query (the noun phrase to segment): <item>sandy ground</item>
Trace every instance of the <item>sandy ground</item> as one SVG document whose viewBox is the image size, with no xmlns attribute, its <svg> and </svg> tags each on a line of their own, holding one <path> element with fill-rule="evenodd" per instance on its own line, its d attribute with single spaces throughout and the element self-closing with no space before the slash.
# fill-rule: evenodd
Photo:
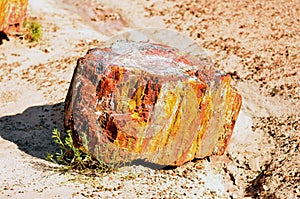
<svg viewBox="0 0 300 199">
<path fill-rule="evenodd" d="M 300 104 L 300 7 L 298 1 L 204 1 L 198 2 L 187 0 L 177 2 L 169 0 L 159 1 L 148 1 L 126 0 L 121 2 L 114 0 L 109 2 L 100 0 L 79 1 L 63 0 L 29 0 L 28 15 L 43 25 L 43 39 L 37 43 L 29 43 L 16 37 L 10 36 L 10 41 L 0 45 L 0 198 L 161 198 L 300 198 L 300 114 L 299 110 Z M 101 45 L 106 40 L 120 32 L 144 27 L 170 28 L 194 39 L 216 64 L 217 67 L 231 74 L 234 80 L 233 84 L 243 97 L 243 105 L 229 147 L 223 156 L 194 161 L 177 168 L 166 170 L 154 170 L 140 166 L 123 167 L 120 171 L 102 176 L 87 176 L 74 173 L 62 173 L 57 170 L 59 166 L 44 160 L 47 153 L 51 153 L 57 149 L 51 139 L 52 128 L 63 129 L 63 103 L 77 59 L 85 54 L 88 49 Z"/>
</svg>

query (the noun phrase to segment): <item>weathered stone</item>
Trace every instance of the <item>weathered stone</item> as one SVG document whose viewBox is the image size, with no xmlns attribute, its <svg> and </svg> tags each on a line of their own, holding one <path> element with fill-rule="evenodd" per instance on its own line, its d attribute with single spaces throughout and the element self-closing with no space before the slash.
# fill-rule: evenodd
<svg viewBox="0 0 300 199">
<path fill-rule="evenodd" d="M 12 34 L 21 32 L 21 29 L 26 16 L 26 12 L 28 3 L 28 0 L 1 0 L 0 3 L 0 31 L 2 31 L 6 33 L 7 34 Z"/>
<path fill-rule="evenodd" d="M 79 59 L 75 70 L 65 103 L 65 125 L 67 129 L 71 129 L 78 145 L 82 146 L 97 158 L 109 163 L 127 162 L 138 159 L 161 165 L 180 165 L 195 158 L 200 158 L 214 154 L 223 154 L 230 138 L 241 106 L 241 96 L 234 91 L 230 85 L 231 77 L 219 71 L 215 71 L 211 62 L 184 54 L 173 48 L 163 45 L 141 42 L 117 41 L 109 48 L 96 48 L 89 51 L 85 57 Z"/>
</svg>

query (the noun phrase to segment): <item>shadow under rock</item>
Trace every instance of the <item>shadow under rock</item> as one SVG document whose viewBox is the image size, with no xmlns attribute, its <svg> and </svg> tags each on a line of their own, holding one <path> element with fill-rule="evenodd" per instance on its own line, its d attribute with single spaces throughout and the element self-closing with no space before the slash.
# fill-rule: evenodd
<svg viewBox="0 0 300 199">
<path fill-rule="evenodd" d="M 145 161 L 146 160 L 140 159 L 136 159 L 129 163 L 129 165 L 142 166 L 155 170 L 162 169 L 166 170 L 170 169 L 174 169 L 173 168 L 172 166 L 165 165 L 161 165 Z M 175 166 L 174 168 L 176 168 Z"/>
<path fill-rule="evenodd" d="M 23 113 L 9 116 L 5 116 L 0 118 L 0 136 L 4 139 L 8 140 L 15 143 L 18 147 L 18 148 L 26 153 L 39 158 L 46 158 L 47 153 L 52 153 L 57 152 L 58 148 L 51 137 L 53 128 L 58 128 L 61 132 L 63 129 L 63 120 L 64 104 L 63 102 L 52 105 L 47 105 L 28 107 Z"/>
</svg>

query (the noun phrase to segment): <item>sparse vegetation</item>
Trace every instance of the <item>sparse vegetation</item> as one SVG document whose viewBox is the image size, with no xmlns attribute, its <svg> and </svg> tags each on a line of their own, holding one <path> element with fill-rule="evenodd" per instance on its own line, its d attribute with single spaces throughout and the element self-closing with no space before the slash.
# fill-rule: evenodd
<svg viewBox="0 0 300 199">
<path fill-rule="evenodd" d="M 39 22 L 33 21 L 25 21 L 23 25 L 23 26 L 25 30 L 25 39 L 28 40 L 30 41 L 28 42 L 35 42 L 39 41 L 42 36 L 42 28 L 41 24 L 37 23 Z"/>
<path fill-rule="evenodd" d="M 48 154 L 47 159 L 48 160 L 58 164 L 62 164 L 65 165 L 64 169 L 68 170 L 72 169 L 80 171 L 85 171 L 91 169 L 98 171 L 100 173 L 107 172 L 115 170 L 115 168 L 104 163 L 94 158 L 93 158 L 91 154 L 86 153 L 83 147 L 75 147 L 74 145 L 74 141 L 72 137 L 72 132 L 67 130 L 67 134 L 64 140 L 65 141 L 62 141 L 60 132 L 56 129 L 54 129 L 52 133 L 52 137 L 55 143 L 59 146 L 60 150 L 54 154 Z"/>
</svg>

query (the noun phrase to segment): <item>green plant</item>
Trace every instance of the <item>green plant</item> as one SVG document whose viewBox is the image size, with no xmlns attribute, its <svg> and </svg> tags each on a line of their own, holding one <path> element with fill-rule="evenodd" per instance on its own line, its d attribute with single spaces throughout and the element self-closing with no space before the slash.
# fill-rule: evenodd
<svg viewBox="0 0 300 199">
<path fill-rule="evenodd" d="M 55 163 L 59 164 L 63 164 L 67 170 L 72 169 L 74 169 L 80 171 L 91 169 L 98 171 L 100 173 L 106 172 L 114 170 L 114 168 L 110 166 L 109 166 L 103 162 L 96 159 L 92 157 L 92 155 L 86 152 L 84 148 L 85 147 L 76 147 L 74 146 L 74 142 L 71 130 L 67 131 L 67 134 L 64 140 L 65 141 L 62 141 L 60 132 L 56 129 L 55 128 L 52 132 L 52 138 L 57 145 L 59 146 L 60 150 L 54 154 L 48 154 L 46 159 Z"/>
<path fill-rule="evenodd" d="M 25 21 L 23 25 L 23 26 L 25 29 L 25 39 L 29 40 L 29 42 L 35 42 L 39 40 L 42 36 L 42 27 L 38 22 L 34 21 Z"/>
</svg>

